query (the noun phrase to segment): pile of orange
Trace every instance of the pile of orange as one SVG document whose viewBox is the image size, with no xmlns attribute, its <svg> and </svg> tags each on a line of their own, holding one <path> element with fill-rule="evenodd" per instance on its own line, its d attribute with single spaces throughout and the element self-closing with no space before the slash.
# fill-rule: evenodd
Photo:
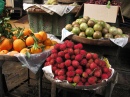
<svg viewBox="0 0 130 97">
<path fill-rule="evenodd" d="M 11 38 L 9 38 L 1 36 L 0 39 L 0 54 L 6 54 L 13 55 L 17 53 L 21 53 L 25 54 L 27 52 L 31 53 L 29 54 L 34 54 L 43 52 L 45 50 L 53 48 L 54 46 L 57 42 L 47 37 L 47 33 L 44 31 L 39 31 L 38 33 L 34 33 L 29 29 L 24 29 L 24 30 L 20 32 L 16 30 L 17 31 L 12 32 L 13 34 Z"/>
</svg>

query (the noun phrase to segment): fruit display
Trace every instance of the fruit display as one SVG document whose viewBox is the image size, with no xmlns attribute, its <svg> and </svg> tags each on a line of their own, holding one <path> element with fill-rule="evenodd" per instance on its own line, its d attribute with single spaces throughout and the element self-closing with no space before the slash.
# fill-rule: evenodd
<svg viewBox="0 0 130 97">
<path fill-rule="evenodd" d="M 52 65 L 52 71 L 54 75 L 54 78 L 55 80 L 58 79 L 62 81 L 65 80 L 67 80 L 70 84 L 78 86 L 87 86 L 94 85 L 100 83 L 102 83 L 103 80 L 108 79 L 112 76 L 112 69 L 110 68 L 110 64 L 108 64 L 108 61 L 104 61 L 107 59 L 104 60 L 99 57 L 99 54 L 90 52 L 87 52 L 87 51 L 83 49 L 83 45 L 80 43 L 75 44 L 75 43 L 69 40 L 65 40 L 64 43 L 59 43 L 54 46 L 54 49 L 51 50 L 51 52 L 50 56 L 47 57 L 45 63 L 44 62 L 44 67 Z"/>
<path fill-rule="evenodd" d="M 21 27 L 12 28 L 12 26 L 9 22 L 9 18 L 4 18 L 1 20 L 0 29 L 0 55 L 5 54 L 9 55 L 13 55 L 18 53 L 25 54 L 35 54 L 43 52 L 45 50 L 53 48 L 53 47 L 57 42 L 57 41 L 50 39 L 45 31 L 40 31 L 36 33 L 35 33 L 29 28 L 19 28 Z"/>
<path fill-rule="evenodd" d="M 84 38 L 91 39 L 103 39 L 107 38 L 105 39 L 113 38 L 113 39 L 115 38 L 119 38 L 128 37 L 128 35 L 123 33 L 122 29 L 120 28 L 114 27 L 116 26 L 111 26 L 110 24 L 105 22 L 102 20 L 96 20 L 91 18 L 87 16 L 82 17 L 84 18 L 79 18 L 74 21 L 70 24 L 66 24 L 65 29 L 66 29 L 70 32 L 71 32 L 76 35 Z"/>
</svg>

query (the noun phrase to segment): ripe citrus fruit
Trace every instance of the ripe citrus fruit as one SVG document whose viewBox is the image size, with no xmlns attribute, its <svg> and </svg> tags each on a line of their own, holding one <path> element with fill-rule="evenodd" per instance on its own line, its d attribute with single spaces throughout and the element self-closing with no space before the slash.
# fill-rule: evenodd
<svg viewBox="0 0 130 97">
<path fill-rule="evenodd" d="M 27 47 L 26 46 L 25 42 L 21 39 L 17 39 L 15 40 L 14 40 L 13 44 L 13 48 L 14 50 L 20 52 L 23 48 Z"/>
</svg>

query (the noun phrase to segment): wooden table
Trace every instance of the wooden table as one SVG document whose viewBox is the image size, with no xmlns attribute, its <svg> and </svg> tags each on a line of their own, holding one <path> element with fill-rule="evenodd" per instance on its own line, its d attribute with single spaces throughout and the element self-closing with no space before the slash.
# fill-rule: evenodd
<svg viewBox="0 0 130 97">
<path fill-rule="evenodd" d="M 19 62 L 18 58 L 14 56 L 4 55 L 0 55 L 0 97 L 5 97 L 6 93 L 7 94 L 12 90 L 8 91 L 7 85 L 5 80 L 4 75 L 2 72 L 2 65 L 3 65 L 5 61 L 10 61 Z M 39 71 L 39 76 L 38 80 L 39 86 L 39 97 L 43 97 L 41 96 L 42 84 L 42 68 L 40 68 Z M 29 68 L 28 71 L 28 78 L 23 82 L 28 82 L 29 85 L 30 83 L 30 79 L 29 72 Z M 15 88 L 16 87 L 12 88 L 15 89 Z"/>
</svg>

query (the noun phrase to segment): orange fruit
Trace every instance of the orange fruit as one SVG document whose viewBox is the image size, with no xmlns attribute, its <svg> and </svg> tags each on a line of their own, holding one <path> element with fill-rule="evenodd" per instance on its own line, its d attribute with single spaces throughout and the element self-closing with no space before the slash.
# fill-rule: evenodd
<svg viewBox="0 0 130 97">
<path fill-rule="evenodd" d="M 37 32 L 42 36 L 42 41 L 45 41 L 47 38 L 47 33 L 43 31 L 39 31 L 41 32 Z"/>
<path fill-rule="evenodd" d="M 30 46 L 34 44 L 34 40 L 32 36 L 30 36 L 26 38 L 25 42 L 27 46 Z"/>
<path fill-rule="evenodd" d="M 16 36 L 12 36 L 13 41 L 14 40 L 18 38 Z"/>
<path fill-rule="evenodd" d="M 42 42 L 42 36 L 38 33 L 34 33 L 34 35 L 38 40 L 38 42 Z"/>
<path fill-rule="evenodd" d="M 13 45 L 13 43 L 11 39 L 5 38 L 0 42 L 0 50 L 8 50 L 8 51 L 12 49 Z"/>
<path fill-rule="evenodd" d="M 51 40 L 53 45 L 57 44 L 57 41 L 53 40 Z"/>
<path fill-rule="evenodd" d="M 53 46 L 45 46 L 44 50 L 53 49 L 55 47 Z"/>
<path fill-rule="evenodd" d="M 30 51 L 28 48 L 23 48 L 20 52 L 20 53 L 25 54 Z"/>
<path fill-rule="evenodd" d="M 13 41 L 13 48 L 14 50 L 20 52 L 23 48 L 27 47 L 26 46 L 25 42 L 21 39 L 17 39 Z"/>
<path fill-rule="evenodd" d="M 11 56 L 15 56 L 13 55 L 20 53 L 17 51 L 13 51 L 15 50 L 8 52 L 7 54 Z"/>
<path fill-rule="evenodd" d="M 52 45 L 52 41 L 48 38 L 42 43 L 46 46 L 51 46 Z"/>
<path fill-rule="evenodd" d="M 32 47 L 31 48 L 30 50 L 31 54 L 35 54 L 40 53 L 43 51 L 41 47 L 34 49 L 36 48 Z"/>
<path fill-rule="evenodd" d="M 2 50 L 1 49 L 0 54 L 7 54 L 8 52 L 8 50 Z"/>
<path fill-rule="evenodd" d="M 27 28 L 26 27 L 23 31 L 23 35 L 25 36 L 29 36 L 32 32 L 31 29 Z"/>
</svg>

